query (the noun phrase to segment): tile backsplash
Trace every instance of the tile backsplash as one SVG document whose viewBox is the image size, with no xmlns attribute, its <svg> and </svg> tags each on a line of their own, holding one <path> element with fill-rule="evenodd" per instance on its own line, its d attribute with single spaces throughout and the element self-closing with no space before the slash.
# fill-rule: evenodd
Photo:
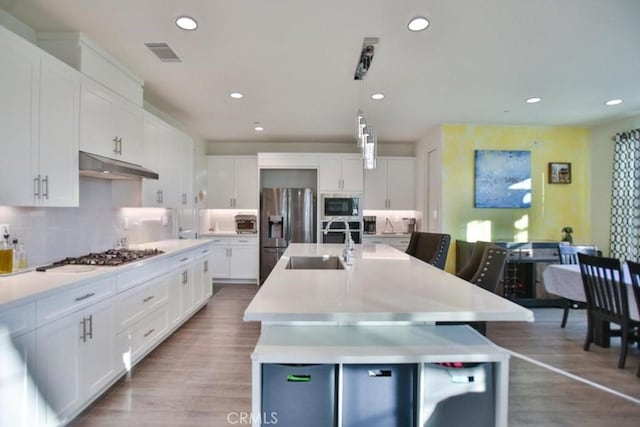
<svg viewBox="0 0 640 427">
<path fill-rule="evenodd" d="M 67 257 L 78 256 L 91 252 L 97 252 L 112 248 L 121 238 L 126 237 L 130 244 L 142 243 L 173 238 L 174 234 L 174 213 L 171 209 L 151 208 L 112 208 L 111 189 L 111 181 L 84 177 L 80 177 L 80 207 L 63 208 L 11 207 L 0 206 L 0 224 L 10 224 L 11 239 L 18 238 L 27 249 L 29 267 L 45 264 Z"/>
</svg>

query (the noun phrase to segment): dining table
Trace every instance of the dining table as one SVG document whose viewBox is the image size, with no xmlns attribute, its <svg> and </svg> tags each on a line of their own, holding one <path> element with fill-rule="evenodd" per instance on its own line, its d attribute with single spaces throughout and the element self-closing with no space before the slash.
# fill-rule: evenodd
<svg viewBox="0 0 640 427">
<path fill-rule="evenodd" d="M 586 303 L 586 298 L 579 264 L 549 264 L 543 272 L 543 283 L 547 292 L 553 294 L 571 301 Z M 627 287 L 627 292 L 629 307 L 629 314 L 631 319 L 640 321 L 640 317 L 639 308 L 632 288 L 630 275 L 626 263 L 622 263 L 622 269 L 623 277 L 622 281 Z M 603 347 L 610 347 L 610 342 L 611 332 L 609 322 L 598 322 L 594 327 L 594 343 Z"/>
</svg>

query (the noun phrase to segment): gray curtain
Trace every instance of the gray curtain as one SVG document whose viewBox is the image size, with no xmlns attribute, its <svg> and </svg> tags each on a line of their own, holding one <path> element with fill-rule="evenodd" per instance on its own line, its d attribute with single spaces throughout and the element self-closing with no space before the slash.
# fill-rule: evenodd
<svg viewBox="0 0 640 427">
<path fill-rule="evenodd" d="M 624 260 L 640 261 L 640 128 L 631 131 L 616 134 L 614 138 L 615 142 L 611 202 L 610 252 L 610 256 Z"/>
</svg>

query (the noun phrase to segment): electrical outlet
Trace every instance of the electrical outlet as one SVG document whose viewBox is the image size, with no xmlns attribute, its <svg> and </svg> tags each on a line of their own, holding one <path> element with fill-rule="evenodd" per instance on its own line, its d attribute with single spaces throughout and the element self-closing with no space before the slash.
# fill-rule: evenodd
<svg viewBox="0 0 640 427">
<path fill-rule="evenodd" d="M 5 234 L 11 234 L 10 225 L 11 224 L 0 224 L 0 238 L 3 238 Z"/>
</svg>

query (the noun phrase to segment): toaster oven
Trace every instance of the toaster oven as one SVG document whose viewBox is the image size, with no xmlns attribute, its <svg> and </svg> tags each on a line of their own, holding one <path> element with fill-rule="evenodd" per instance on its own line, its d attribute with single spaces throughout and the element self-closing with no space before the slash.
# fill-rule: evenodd
<svg viewBox="0 0 640 427">
<path fill-rule="evenodd" d="M 247 215 L 241 214 L 239 215 L 235 215 L 236 232 L 239 234 L 243 234 L 245 233 L 249 234 L 253 234 L 257 233 L 257 215 Z"/>
</svg>

